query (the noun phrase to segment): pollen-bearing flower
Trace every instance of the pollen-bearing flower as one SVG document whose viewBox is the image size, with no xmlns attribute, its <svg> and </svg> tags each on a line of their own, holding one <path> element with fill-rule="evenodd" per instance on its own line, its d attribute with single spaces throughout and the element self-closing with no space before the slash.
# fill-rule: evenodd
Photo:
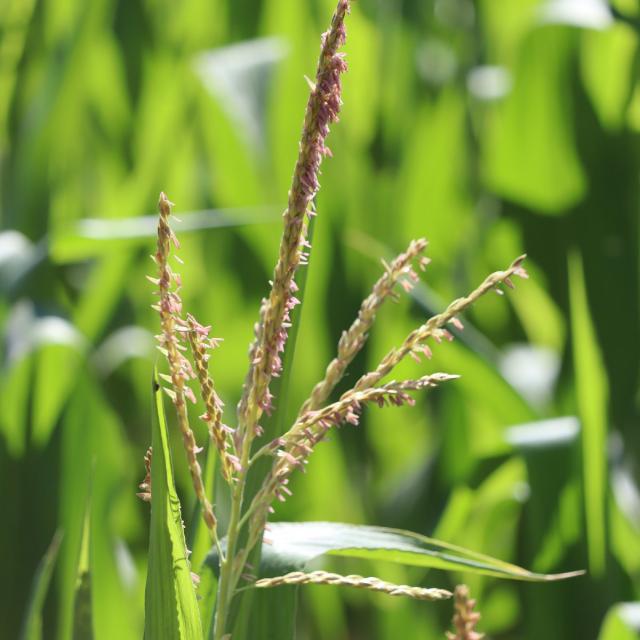
<svg viewBox="0 0 640 640">
<path fill-rule="evenodd" d="M 172 204 L 164 193 L 160 193 L 157 250 L 153 258 L 158 268 L 158 278 L 148 278 L 158 286 L 159 303 L 152 307 L 158 311 L 162 332 L 157 338 L 160 344 L 159 349 L 166 356 L 170 374 L 159 376 L 170 385 L 164 389 L 174 403 L 193 486 L 196 496 L 202 507 L 202 514 L 212 540 L 217 543 L 217 521 L 203 485 L 201 469 L 197 457 L 201 450 L 197 445 L 193 432 L 190 427 L 185 399 L 196 401 L 192 390 L 187 383 L 196 377 L 193 367 L 184 353 L 187 348 L 184 342 L 184 336 L 189 332 L 189 326 L 182 316 L 182 303 L 179 292 L 181 284 L 180 276 L 172 271 L 169 261 L 172 244 L 176 249 L 180 246 L 169 222 Z"/>
<path fill-rule="evenodd" d="M 319 188 L 318 177 L 322 158 L 331 153 L 326 145 L 330 124 L 337 121 L 341 105 L 341 75 L 347 68 L 344 55 L 337 50 L 344 44 L 346 37 L 344 21 L 350 6 L 349 0 L 340 0 L 328 31 L 323 35 L 315 82 L 310 83 L 311 91 L 306 110 L 298 155 L 283 221 L 284 228 L 270 294 L 263 302 L 260 321 L 256 328 L 256 338 L 250 350 L 250 369 L 238 410 L 238 428 L 237 441 L 246 453 L 253 438 L 260 430 L 258 425 L 262 412 L 270 411 L 272 398 L 268 388 L 271 377 L 279 375 L 282 367 L 281 354 L 284 350 L 293 309 L 299 302 L 296 297 L 297 287 L 294 277 L 299 265 L 305 262 L 310 247 L 307 237 L 308 219 L 315 214 L 312 201 Z"/>
</svg>

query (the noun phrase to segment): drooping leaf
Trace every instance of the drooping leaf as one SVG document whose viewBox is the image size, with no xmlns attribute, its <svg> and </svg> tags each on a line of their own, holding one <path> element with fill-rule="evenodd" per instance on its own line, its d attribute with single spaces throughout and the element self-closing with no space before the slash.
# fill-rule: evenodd
<svg viewBox="0 0 640 640">
<path fill-rule="evenodd" d="M 373 526 L 326 522 L 307 522 L 293 523 L 270 523 L 267 535 L 270 544 L 264 544 L 260 576 L 274 576 L 294 570 L 303 570 L 310 561 L 323 555 L 337 556 L 370 560 L 378 560 L 412 566 L 473 573 L 523 581 L 544 582 L 560 580 L 580 575 L 582 571 L 553 574 L 538 574 L 512 564 L 454 545 L 432 539 L 410 531 Z M 212 554 L 209 561 L 215 563 L 215 558 Z"/>
<path fill-rule="evenodd" d="M 608 386 L 604 367 L 590 313 L 581 258 L 578 253 L 572 253 L 569 258 L 569 277 L 573 354 L 576 382 L 576 400 L 582 425 L 581 438 L 583 490 L 590 572 L 595 576 L 601 576 L 605 569 L 607 544 L 606 531 L 606 519 L 607 467 L 606 455 Z"/>
<path fill-rule="evenodd" d="M 155 406 L 152 437 L 153 448 L 151 518 L 148 571 L 145 598 L 145 640 L 160 638 L 168 640 L 202 640 L 203 636 L 199 611 L 186 548 L 179 500 L 176 492 L 161 390 L 155 377 L 154 393 Z"/>
</svg>

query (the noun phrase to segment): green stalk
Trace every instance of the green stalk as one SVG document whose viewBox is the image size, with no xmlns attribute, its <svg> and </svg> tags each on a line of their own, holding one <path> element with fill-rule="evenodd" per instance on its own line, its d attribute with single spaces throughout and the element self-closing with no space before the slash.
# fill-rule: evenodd
<svg viewBox="0 0 640 640">
<path fill-rule="evenodd" d="M 222 640 L 224 633 L 236 580 L 234 580 L 233 572 L 235 556 L 235 550 L 240 530 L 239 524 L 242 502 L 242 497 L 246 480 L 246 472 L 243 471 L 239 477 L 232 499 L 230 519 L 228 528 L 226 553 L 221 563 L 220 578 L 214 627 L 214 640 Z"/>
</svg>

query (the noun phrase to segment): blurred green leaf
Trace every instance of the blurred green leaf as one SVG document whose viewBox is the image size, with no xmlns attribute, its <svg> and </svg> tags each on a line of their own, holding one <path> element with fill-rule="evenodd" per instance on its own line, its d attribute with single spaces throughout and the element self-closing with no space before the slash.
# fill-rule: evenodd
<svg viewBox="0 0 640 640">
<path fill-rule="evenodd" d="M 81 542 L 74 598 L 74 608 L 72 636 L 73 640 L 93 640 L 94 636 L 93 629 L 92 600 L 92 575 L 90 563 L 91 523 L 91 495 L 87 502 Z"/>
<path fill-rule="evenodd" d="M 64 533 L 57 569 L 58 585 L 58 631 L 57 636 L 63 640 L 69 640 L 72 636 L 74 625 L 74 610 L 80 563 L 92 478 L 94 431 L 98 414 L 96 405 L 89 401 L 91 393 L 89 380 L 85 378 L 79 382 L 78 393 L 74 395 L 65 413 L 62 428 L 61 459 L 62 476 L 60 480 L 59 527 Z"/>
<path fill-rule="evenodd" d="M 634 80 L 638 42 L 638 36 L 628 25 L 616 24 L 604 31 L 588 31 L 583 34 L 583 43 L 580 50 L 581 56 L 581 69 L 584 83 L 602 124 L 617 131 L 624 123 L 626 113 L 634 87 Z M 612 73 L 613 68 L 616 72 Z"/>
<path fill-rule="evenodd" d="M 542 21 L 554 24 L 560 24 L 593 29 L 605 29 L 613 23 L 613 16 L 608 3 L 604 0 L 546 0 L 542 6 L 540 16 Z"/>
<path fill-rule="evenodd" d="M 606 512 L 607 462 L 606 455 L 608 424 L 607 408 L 608 398 L 607 379 L 590 313 L 581 256 L 577 251 L 569 255 L 569 281 L 573 354 L 576 382 L 576 400 L 582 425 L 581 435 L 583 492 L 586 522 L 590 572 L 595 577 L 601 577 L 605 570 L 607 547 L 607 521 Z"/>
<path fill-rule="evenodd" d="M 27 611 L 21 636 L 21 640 L 43 640 L 43 629 L 42 614 L 44 605 L 48 592 L 62 536 L 61 532 L 56 532 L 49 546 L 38 567 L 33 583 L 27 607 Z"/>
<path fill-rule="evenodd" d="M 70 229 L 58 231 L 52 243 L 51 252 L 53 259 L 61 264 L 132 249 L 149 244 L 149 240 L 154 240 L 157 234 L 157 215 L 128 218 L 86 218 L 79 221 Z M 176 212 L 177 219 L 171 222 L 177 234 L 199 230 L 232 227 L 270 222 L 278 219 L 279 212 L 271 207 L 251 208 L 219 209 L 190 212 Z"/>
<path fill-rule="evenodd" d="M 249 148 L 256 149 L 263 154 L 265 150 L 265 127 L 266 119 L 264 111 L 265 99 L 274 68 L 287 54 L 287 45 L 281 39 L 272 37 L 245 41 L 200 54 L 196 61 L 196 69 L 206 88 L 217 97 L 220 103 L 243 136 Z"/>
<path fill-rule="evenodd" d="M 185 541 L 179 500 L 175 488 L 163 402 L 162 391 L 155 376 L 154 397 L 155 406 L 152 435 L 153 456 L 152 461 L 152 492 L 148 571 L 145 601 L 145 639 L 152 640 L 159 638 L 170 640 L 202 640 L 203 636 L 199 611 Z"/>
<path fill-rule="evenodd" d="M 70 393 L 76 388 L 77 376 L 82 360 L 82 355 L 77 349 L 57 344 L 52 344 L 41 347 L 36 359 L 33 404 L 33 413 L 32 442 L 37 446 L 44 446 L 48 441 Z"/>
<path fill-rule="evenodd" d="M 602 627 L 598 636 L 598 640 L 637 640 L 640 630 L 640 602 L 629 602 L 614 605 L 607 614 L 604 620 Z"/>
<path fill-rule="evenodd" d="M 515 84 L 511 93 L 492 116 L 490 135 L 485 141 L 484 156 L 484 176 L 487 186 L 501 196 L 522 204 L 542 213 L 560 214 L 580 200 L 585 190 L 585 178 L 574 140 L 571 91 L 572 61 L 576 48 L 577 34 L 568 28 L 547 26 L 532 31 L 522 44 L 514 73 Z"/>
<path fill-rule="evenodd" d="M 568 416 L 539 421 L 532 423 L 513 426 L 508 429 L 505 435 L 506 439 L 512 446 L 524 449 L 531 449 L 555 447 L 574 441 L 580 432 L 580 424 L 575 416 Z"/>
<path fill-rule="evenodd" d="M 27 442 L 28 424 L 30 409 L 30 403 L 34 358 L 33 354 L 27 354 L 8 363 L 0 377 L 0 403 L 3 409 L 0 413 L 0 427 L 4 436 L 8 450 L 16 459 L 23 456 Z"/>
</svg>

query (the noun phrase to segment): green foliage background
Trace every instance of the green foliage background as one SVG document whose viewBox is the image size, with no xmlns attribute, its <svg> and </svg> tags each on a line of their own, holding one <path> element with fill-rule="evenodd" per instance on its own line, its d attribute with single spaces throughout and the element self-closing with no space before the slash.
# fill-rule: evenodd
<svg viewBox="0 0 640 640">
<path fill-rule="evenodd" d="M 432 262 L 414 296 L 385 309 L 350 379 L 363 372 L 423 318 L 526 250 L 532 279 L 504 298 L 487 298 L 474 308 L 458 341 L 436 348 L 431 363 L 406 365 L 407 374 L 443 369 L 463 376 L 409 409 L 370 411 L 358 430 L 345 428 L 315 454 L 307 475 L 295 479 L 293 498 L 277 510 L 277 519 L 342 521 L 408 528 L 544 572 L 588 568 L 588 577 L 561 584 L 512 584 L 488 578 L 333 560 L 331 565 L 396 581 L 448 587 L 464 578 L 480 602 L 484 629 L 494 638 L 633 638 L 638 619 L 640 590 L 639 285 L 640 85 L 638 81 L 640 5 L 636 0 L 602 1 L 358 0 L 349 19 L 343 115 L 329 140 L 335 158 L 325 161 L 306 295 L 286 405 L 293 415 L 332 356 L 337 341 L 380 271 L 379 258 L 390 258 L 416 236 L 427 236 Z M 0 318 L 2 333 L 0 384 L 1 637 L 19 638 L 28 607 L 46 599 L 34 575 L 50 576 L 53 550 L 41 561 L 57 529 L 64 532 L 41 621 L 24 630 L 24 637 L 130 639 L 142 637 L 149 512 L 135 496 L 151 434 L 151 377 L 157 320 L 151 310 L 152 220 L 159 190 L 166 191 L 190 231 L 181 232 L 185 305 L 225 340 L 211 366 L 231 420 L 247 364 L 246 350 L 277 252 L 280 225 L 308 89 L 303 75 L 313 76 L 319 42 L 335 0 L 155 0 L 4 0 L 0 14 Z M 322 587 L 303 588 L 299 638 L 441 638 L 451 611 L 448 605 L 418 603 Z M 173 458 L 185 514 L 194 506 L 180 450 Z M 90 575 L 90 592 L 75 585 Z"/>
</svg>

